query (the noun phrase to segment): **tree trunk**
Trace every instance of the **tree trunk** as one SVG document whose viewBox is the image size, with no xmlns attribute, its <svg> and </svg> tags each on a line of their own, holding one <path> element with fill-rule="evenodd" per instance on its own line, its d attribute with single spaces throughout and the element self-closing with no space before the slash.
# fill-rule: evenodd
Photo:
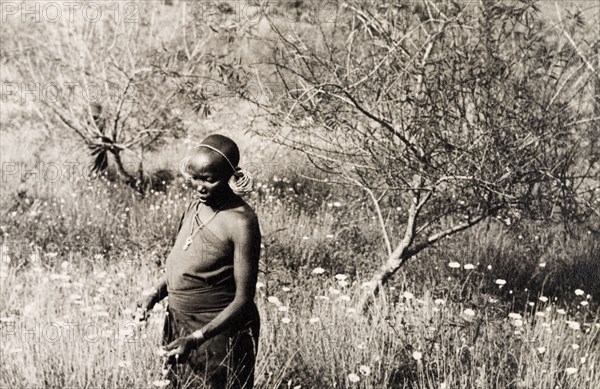
<svg viewBox="0 0 600 389">
<path fill-rule="evenodd" d="M 416 221 L 420 210 L 424 204 L 430 197 L 430 192 L 426 195 L 425 199 L 421 200 L 419 191 L 415 191 L 412 203 L 409 211 L 407 223 L 404 236 L 401 242 L 389 256 L 387 260 L 374 274 L 369 282 L 364 285 L 358 307 L 359 312 L 364 313 L 371 301 L 377 294 L 380 288 L 402 265 L 412 255 L 406 256 L 407 251 L 414 239 L 416 227 Z M 420 184 L 420 179 L 415 180 Z"/>
<path fill-rule="evenodd" d="M 119 151 L 114 151 L 110 150 L 113 155 L 119 172 L 124 178 L 126 184 L 139 193 L 143 195 L 143 188 L 141 185 L 137 185 L 137 181 L 135 177 L 128 172 L 125 168 L 122 162 Z"/>
</svg>

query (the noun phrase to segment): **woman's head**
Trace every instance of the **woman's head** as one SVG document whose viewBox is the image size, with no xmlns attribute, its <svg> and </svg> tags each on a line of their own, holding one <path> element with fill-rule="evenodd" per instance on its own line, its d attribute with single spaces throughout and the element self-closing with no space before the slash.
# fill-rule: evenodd
<svg viewBox="0 0 600 389">
<path fill-rule="evenodd" d="M 245 175 L 238 166 L 240 158 L 239 150 L 235 142 L 231 139 L 222 135 L 214 134 L 205 138 L 194 150 L 192 154 L 184 159 L 181 164 L 181 170 L 183 175 L 193 186 L 197 191 L 201 201 L 207 203 L 214 203 L 219 197 L 229 195 L 233 192 L 235 192 L 236 184 L 240 177 Z"/>
</svg>

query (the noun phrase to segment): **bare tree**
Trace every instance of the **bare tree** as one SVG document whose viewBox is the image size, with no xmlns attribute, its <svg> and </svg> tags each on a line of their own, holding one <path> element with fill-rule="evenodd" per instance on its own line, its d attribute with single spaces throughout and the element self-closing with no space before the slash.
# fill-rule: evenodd
<svg viewBox="0 0 600 389">
<path fill-rule="evenodd" d="M 258 101 L 258 114 L 270 124 L 255 126 L 254 131 L 280 144 L 302 151 L 317 167 L 331 174 L 334 182 L 354 184 L 368 192 L 376 209 L 388 258 L 367 284 L 360 306 L 365 309 L 374 293 L 410 258 L 439 241 L 493 217 L 509 225 L 522 218 L 576 222 L 598 212 L 598 93 L 598 34 L 596 21 L 585 21 L 583 12 L 568 14 L 562 11 L 560 23 L 553 24 L 543 18 L 534 2 L 469 2 L 424 0 L 413 2 L 351 0 L 341 3 L 336 17 L 309 25 L 285 23 L 266 13 L 274 37 L 260 38 L 274 50 L 270 65 L 280 89 L 272 88 L 272 96 Z M 390 236 L 379 201 L 385 196 L 406 211 L 403 236 Z"/>
<path fill-rule="evenodd" d="M 127 184 L 143 193 L 146 180 L 143 163 L 145 153 L 152 151 L 172 138 L 178 138 L 186 134 L 185 119 L 197 115 L 209 115 L 212 105 L 213 94 L 222 99 L 219 77 L 225 77 L 227 63 L 220 54 L 219 40 L 227 39 L 220 26 L 201 13 L 202 9 L 182 3 L 177 8 L 165 6 L 159 2 L 128 2 L 116 11 L 112 8 L 117 4 L 99 3 L 95 7 L 107 7 L 101 15 L 112 15 L 94 22 L 76 17 L 71 20 L 65 17 L 55 23 L 42 23 L 23 29 L 20 18 L 3 26 L 4 36 L 11 37 L 12 47 L 7 51 L 10 55 L 9 64 L 19 71 L 24 88 L 37 88 L 35 106 L 49 128 L 66 128 L 88 148 L 93 159 L 93 171 L 104 172 L 112 163 Z"/>
</svg>

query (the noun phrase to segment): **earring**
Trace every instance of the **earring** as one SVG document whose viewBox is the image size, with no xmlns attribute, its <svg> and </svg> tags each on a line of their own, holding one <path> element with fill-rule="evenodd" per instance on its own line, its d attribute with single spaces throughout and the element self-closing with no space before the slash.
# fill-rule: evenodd
<svg viewBox="0 0 600 389">
<path fill-rule="evenodd" d="M 230 187 L 235 194 L 240 195 L 247 194 L 253 190 L 253 179 L 249 172 L 239 167 L 237 167 L 234 173 L 230 179 L 228 183 Z"/>
</svg>

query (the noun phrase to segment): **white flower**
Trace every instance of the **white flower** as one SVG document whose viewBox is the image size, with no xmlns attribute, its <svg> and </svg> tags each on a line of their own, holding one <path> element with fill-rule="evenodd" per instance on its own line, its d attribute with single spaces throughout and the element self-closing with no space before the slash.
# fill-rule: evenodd
<svg viewBox="0 0 600 389">
<path fill-rule="evenodd" d="M 289 324 L 291 321 L 292 320 L 288 317 L 284 317 L 280 320 L 285 324 Z"/>
<path fill-rule="evenodd" d="M 471 270 L 475 268 L 476 267 L 472 264 L 466 264 L 465 266 L 464 264 L 464 269 L 467 270 Z"/>
<path fill-rule="evenodd" d="M 573 367 L 568 367 L 570 368 L 566 368 L 565 371 L 568 375 L 572 375 L 576 373 L 577 373 L 578 369 Z"/>
<path fill-rule="evenodd" d="M 338 281 L 338 285 L 341 287 L 345 287 L 349 285 L 350 284 L 346 281 L 341 280 L 343 281 Z"/>
<path fill-rule="evenodd" d="M 472 309 L 467 308 L 467 309 L 464 310 L 463 313 L 464 314 L 468 316 L 473 316 L 475 315 L 475 311 Z"/>
<path fill-rule="evenodd" d="M 437 305 L 443 305 L 445 304 L 445 300 L 438 298 L 439 299 L 435 299 L 434 302 Z"/>
<path fill-rule="evenodd" d="M 502 286 L 506 284 L 506 280 L 502 279 L 497 279 L 496 278 L 495 283 L 498 285 Z"/>
<path fill-rule="evenodd" d="M 514 319 L 518 320 L 522 319 L 522 316 L 520 314 L 516 313 L 509 313 L 508 317 L 512 319 Z"/>
<path fill-rule="evenodd" d="M 336 274 L 335 277 L 338 281 L 343 281 L 347 279 L 347 275 L 341 274 Z"/>
<path fill-rule="evenodd" d="M 545 303 L 546 302 L 548 301 L 548 298 L 544 296 L 540 296 L 539 299 L 540 301 Z"/>
<path fill-rule="evenodd" d="M 152 382 L 152 385 L 158 387 L 165 387 L 169 385 L 170 383 L 170 381 L 168 380 L 157 380 Z"/>
<path fill-rule="evenodd" d="M 514 326 L 519 327 L 523 326 L 523 320 L 519 319 L 515 320 L 512 323 Z"/>
<path fill-rule="evenodd" d="M 410 299 L 414 298 L 414 295 L 410 292 L 407 291 L 403 292 L 403 297 L 406 299 Z"/>
<path fill-rule="evenodd" d="M 355 383 L 360 381 L 360 377 L 356 374 L 354 373 L 350 373 L 348 376 L 348 380 L 351 382 Z"/>
<path fill-rule="evenodd" d="M 580 324 L 578 322 L 572 321 L 567 321 L 568 327 L 574 330 L 580 330 Z"/>
<path fill-rule="evenodd" d="M 311 324 L 315 324 L 319 322 L 320 322 L 320 318 L 318 317 L 313 317 L 309 319 L 309 323 Z"/>
<path fill-rule="evenodd" d="M 278 306 L 281 306 L 282 304 L 280 300 L 277 297 L 273 296 L 269 296 L 267 299 L 267 301 Z"/>
<path fill-rule="evenodd" d="M 566 311 L 563 309 L 557 309 L 556 313 L 557 311 L 557 313 L 562 315 L 566 314 Z"/>
<path fill-rule="evenodd" d="M 461 267 L 460 263 L 456 262 L 452 261 L 454 262 L 451 262 L 447 265 L 451 268 L 459 268 Z"/>
<path fill-rule="evenodd" d="M 540 354 L 542 354 L 546 352 L 546 347 L 542 347 L 544 346 L 536 348 L 537 352 Z"/>
<path fill-rule="evenodd" d="M 284 312 L 288 312 L 289 311 L 289 307 L 285 306 L 279 306 L 278 309 L 278 311 Z"/>
<path fill-rule="evenodd" d="M 326 271 L 323 268 L 319 267 L 316 268 L 312 270 L 312 274 L 322 274 Z"/>
<path fill-rule="evenodd" d="M 537 265 L 541 268 L 547 267 L 545 266 L 547 265 L 546 262 L 541 262 Z"/>
<path fill-rule="evenodd" d="M 370 367 L 363 365 L 362 364 L 359 368 L 359 372 L 364 375 L 369 375 L 371 374 L 371 370 Z"/>
<path fill-rule="evenodd" d="M 291 291 L 291 288 L 287 287 L 282 287 L 282 291 L 287 292 Z"/>
<path fill-rule="evenodd" d="M 584 295 L 585 293 L 584 291 L 580 289 L 576 289 L 575 292 L 576 295 L 579 296 Z"/>
<path fill-rule="evenodd" d="M 414 351 L 412 354 L 412 358 L 418 361 L 422 359 L 423 354 L 422 353 L 418 351 Z"/>
<path fill-rule="evenodd" d="M 581 347 L 577 344 L 572 344 L 571 346 L 573 350 L 577 350 Z"/>
<path fill-rule="evenodd" d="M 259 289 L 266 286 L 265 285 L 264 283 L 259 281 L 259 282 L 256 283 L 256 289 Z"/>
<path fill-rule="evenodd" d="M 331 287 L 328 289 L 329 293 L 334 294 L 336 295 L 341 293 L 341 291 L 335 288 Z"/>
<path fill-rule="evenodd" d="M 586 301 L 582 301 L 581 300 L 580 305 L 585 306 L 589 305 L 588 304 L 588 302 Z"/>
</svg>

